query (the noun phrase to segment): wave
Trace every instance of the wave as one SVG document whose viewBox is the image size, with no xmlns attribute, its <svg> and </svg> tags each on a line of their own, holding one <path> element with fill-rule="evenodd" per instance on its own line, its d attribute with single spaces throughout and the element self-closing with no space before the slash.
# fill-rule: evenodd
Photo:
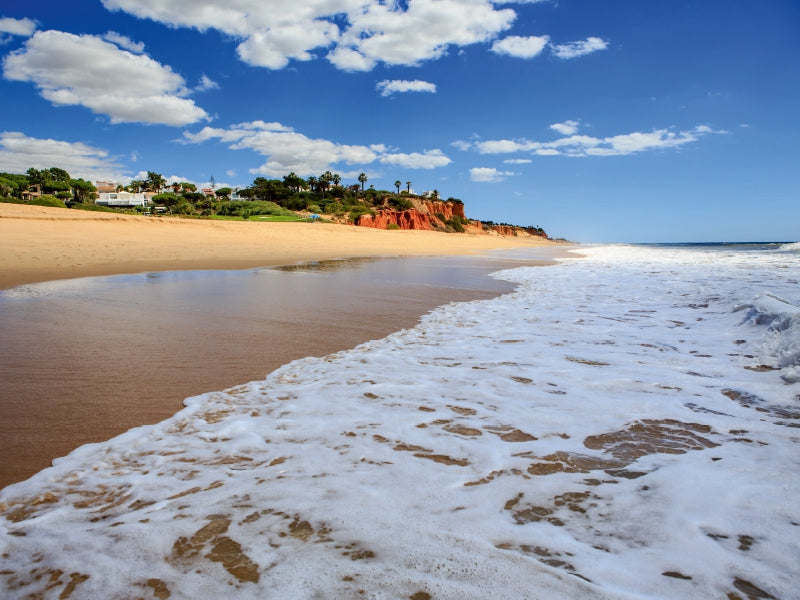
<svg viewBox="0 0 800 600">
<path fill-rule="evenodd" d="M 742 323 L 756 326 L 764 329 L 760 340 L 752 346 L 761 356 L 762 361 L 775 365 L 781 368 L 800 366 L 800 308 L 790 301 L 772 294 L 759 294 L 750 302 L 735 307 L 734 312 L 747 311 Z"/>
<path fill-rule="evenodd" d="M 779 251 L 784 252 L 800 252 L 800 242 L 795 242 L 791 243 L 782 244 L 778 249 Z"/>
</svg>

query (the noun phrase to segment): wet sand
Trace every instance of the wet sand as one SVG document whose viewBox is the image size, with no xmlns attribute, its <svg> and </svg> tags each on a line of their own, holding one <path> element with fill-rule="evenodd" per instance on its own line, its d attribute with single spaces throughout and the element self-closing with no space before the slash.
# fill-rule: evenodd
<svg viewBox="0 0 800 600">
<path fill-rule="evenodd" d="M 489 278 L 486 273 L 521 264 L 520 260 L 472 257 L 427 257 L 350 260 L 313 263 L 303 266 L 235 271 L 178 271 L 63 280 L 24 286 L 0 293 L 0 415 L 0 487 L 25 479 L 82 444 L 106 440 L 131 428 L 163 420 L 181 409 L 184 398 L 259 379 L 290 360 L 343 350 L 415 324 L 421 315 L 444 303 L 491 297 L 512 289 L 511 284 Z"/>
</svg>

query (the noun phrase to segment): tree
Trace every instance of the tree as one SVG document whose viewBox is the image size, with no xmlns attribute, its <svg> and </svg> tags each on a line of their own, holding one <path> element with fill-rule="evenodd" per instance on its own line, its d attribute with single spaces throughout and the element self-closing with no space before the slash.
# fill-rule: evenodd
<svg viewBox="0 0 800 600">
<path fill-rule="evenodd" d="M 182 182 L 180 185 L 181 189 L 184 194 L 188 192 L 196 192 L 197 188 L 195 184 L 188 182 Z"/>
<path fill-rule="evenodd" d="M 269 180 L 263 177 L 259 177 L 254 180 L 252 187 L 255 197 L 262 200 L 274 201 L 280 197 L 285 189 L 282 181 L 273 179 Z"/>
<path fill-rule="evenodd" d="M 43 192 L 49 194 L 56 194 L 59 192 L 69 192 L 70 188 L 70 184 L 65 181 L 59 181 L 47 178 L 41 187 Z"/>
<path fill-rule="evenodd" d="M 233 190 L 228 187 L 218 188 L 215 193 L 216 197 L 221 199 L 228 200 Z"/>
<path fill-rule="evenodd" d="M 396 180 L 394 184 L 397 190 L 398 195 L 400 191 L 401 182 L 400 180 Z"/>
<path fill-rule="evenodd" d="M 73 195 L 76 201 L 82 203 L 95 199 L 97 190 L 95 186 L 90 182 L 83 179 L 69 179 L 69 185 L 71 186 Z"/>
<path fill-rule="evenodd" d="M 339 174 L 334 173 L 332 177 L 333 184 L 336 186 L 337 186 L 340 184 L 341 180 L 341 178 Z"/>
<path fill-rule="evenodd" d="M 172 214 L 174 208 L 180 200 L 179 196 L 175 195 L 175 193 L 167 193 L 154 195 L 152 199 L 155 204 L 167 206 Z"/>
<path fill-rule="evenodd" d="M 48 171 L 51 180 L 61 182 L 69 182 L 71 178 L 68 172 L 62 169 L 55 167 L 51 167 Z"/>
<path fill-rule="evenodd" d="M 141 180 L 131 180 L 127 187 L 129 191 L 133 193 L 137 193 L 141 191 L 145 186 L 145 182 Z"/>
<path fill-rule="evenodd" d="M 0 197 L 9 197 L 15 189 L 14 183 L 10 180 L 0 176 Z"/>
<path fill-rule="evenodd" d="M 181 183 L 180 183 L 176 181 L 169 185 L 173 189 L 173 193 L 177 194 L 180 193 L 181 189 Z"/>
<path fill-rule="evenodd" d="M 407 181 L 406 183 L 407 189 L 407 191 L 410 195 L 410 191 L 411 181 Z"/>
<path fill-rule="evenodd" d="M 34 168 L 29 168 L 26 172 L 28 179 L 30 185 L 41 185 L 43 182 L 43 177 L 42 172 Z"/>
<path fill-rule="evenodd" d="M 145 183 L 146 188 L 154 192 L 159 193 L 163 187 L 165 187 L 167 183 L 163 176 L 159 173 L 148 171 L 147 176 Z"/>
<path fill-rule="evenodd" d="M 308 184 L 312 191 L 316 191 L 318 182 L 317 178 L 314 176 L 310 176 L 307 181 Z"/>
<path fill-rule="evenodd" d="M 300 189 L 306 185 L 306 181 L 304 180 L 293 172 L 289 172 L 291 173 L 283 178 L 284 185 L 292 189 L 297 193 L 299 193 Z"/>
<path fill-rule="evenodd" d="M 321 175 L 318 181 L 318 188 L 322 190 L 323 199 L 325 195 L 325 191 L 330 187 L 330 184 L 333 180 L 333 174 L 329 171 L 327 171 Z"/>
<path fill-rule="evenodd" d="M 365 184 L 368 179 L 367 175 L 363 172 L 358 176 L 358 180 L 361 184 L 361 189 L 362 193 L 364 192 L 364 188 Z"/>
</svg>

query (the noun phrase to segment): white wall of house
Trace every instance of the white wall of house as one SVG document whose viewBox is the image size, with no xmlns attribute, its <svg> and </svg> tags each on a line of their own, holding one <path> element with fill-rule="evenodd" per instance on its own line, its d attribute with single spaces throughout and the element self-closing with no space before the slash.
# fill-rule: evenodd
<svg viewBox="0 0 800 600">
<path fill-rule="evenodd" d="M 147 199 L 144 193 L 135 193 L 120 191 L 122 192 L 104 193 L 99 193 L 96 204 L 114 207 L 133 207 L 138 206 L 143 207 L 147 205 Z"/>
</svg>

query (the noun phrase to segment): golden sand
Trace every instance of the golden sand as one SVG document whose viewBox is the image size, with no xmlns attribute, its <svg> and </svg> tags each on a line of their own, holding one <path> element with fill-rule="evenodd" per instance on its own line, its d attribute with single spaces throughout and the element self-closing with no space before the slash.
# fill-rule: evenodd
<svg viewBox="0 0 800 600">
<path fill-rule="evenodd" d="M 173 270 L 216 269 L 238 269 L 289 264 L 305 261 L 374 256 L 439 255 L 471 254 L 496 249 L 549 245 L 555 243 L 538 237 L 456 234 L 426 231 L 390 231 L 322 223 L 273 223 L 253 221 L 228 221 L 136 216 L 0 203 L 0 289 L 26 283 L 89 276 Z"/>
</svg>

